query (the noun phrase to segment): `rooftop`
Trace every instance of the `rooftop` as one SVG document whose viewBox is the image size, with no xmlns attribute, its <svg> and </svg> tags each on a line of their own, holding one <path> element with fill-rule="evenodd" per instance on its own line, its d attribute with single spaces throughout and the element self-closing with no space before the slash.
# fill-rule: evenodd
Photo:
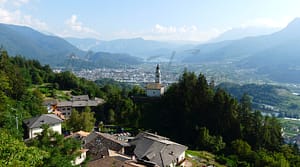
<svg viewBox="0 0 300 167">
<path fill-rule="evenodd" d="M 66 101 L 62 101 L 57 103 L 57 107 L 69 107 L 67 106 L 74 107 L 86 107 L 84 106 L 94 107 L 100 104 L 103 104 L 105 102 L 104 99 L 99 98 L 95 98 L 95 100 L 80 100 Z"/>
<path fill-rule="evenodd" d="M 35 117 L 27 119 L 26 119 L 23 121 L 29 129 L 30 128 L 38 128 L 42 126 L 44 124 L 52 125 L 57 124 L 62 122 L 64 121 L 57 116 L 58 115 L 52 114 L 42 114 L 42 115 Z"/>
<path fill-rule="evenodd" d="M 111 141 L 119 144 L 123 146 L 129 146 L 129 143 L 125 142 L 127 141 L 122 140 L 118 140 L 119 137 L 114 135 L 111 135 L 107 133 L 96 132 L 92 132 L 94 133 L 89 134 L 86 139 L 86 143 L 88 143 L 94 139 L 98 136 L 100 136 Z"/>
<path fill-rule="evenodd" d="M 138 134 L 136 138 L 132 141 L 130 142 L 131 144 L 136 146 L 134 152 L 138 159 L 152 162 L 158 165 L 159 166 L 164 166 L 169 165 L 173 162 L 175 161 L 176 163 L 176 158 L 186 150 L 187 150 L 187 147 L 169 140 L 168 138 L 154 134 L 146 132 L 141 132 L 143 133 Z"/>
<path fill-rule="evenodd" d="M 70 137 L 82 140 L 83 139 L 87 137 L 90 133 L 91 132 L 86 132 L 81 130 L 76 132 L 75 132 L 67 136 L 66 137 L 66 138 L 70 138 Z"/>
<path fill-rule="evenodd" d="M 87 95 L 80 95 L 76 96 L 72 96 L 71 102 L 72 101 L 88 101 L 89 100 L 89 96 Z"/>
<path fill-rule="evenodd" d="M 146 85 L 146 89 L 153 89 L 151 90 L 155 89 L 154 90 L 160 89 L 159 90 L 163 87 L 164 87 L 162 84 L 158 83 L 150 83 Z"/>
</svg>

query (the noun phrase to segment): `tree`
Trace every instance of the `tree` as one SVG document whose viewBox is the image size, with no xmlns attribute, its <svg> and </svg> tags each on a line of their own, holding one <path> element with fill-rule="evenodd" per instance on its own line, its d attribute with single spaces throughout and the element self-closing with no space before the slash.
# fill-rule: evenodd
<svg viewBox="0 0 300 167">
<path fill-rule="evenodd" d="M 198 143 L 198 149 L 202 149 L 214 152 L 215 153 L 216 153 L 225 148 L 226 144 L 223 141 L 221 136 L 212 136 L 209 134 L 209 130 L 204 127 L 203 127 L 199 129 L 199 136 L 197 141 Z"/>
<path fill-rule="evenodd" d="M 236 100 L 234 99 L 222 89 L 217 89 L 212 104 L 212 112 L 214 113 L 211 113 L 214 118 L 215 122 L 213 128 L 213 132 L 220 135 L 224 137 L 225 142 L 230 142 L 235 139 L 240 137 L 240 126 L 238 118 L 238 104 Z"/>
<path fill-rule="evenodd" d="M 69 130 L 74 131 L 80 131 L 78 130 L 88 131 L 88 132 L 92 130 L 94 128 L 96 120 L 94 117 L 94 113 L 92 111 L 91 113 L 90 107 L 85 107 L 84 111 L 80 113 L 75 109 L 72 110 L 72 113 L 69 120 L 67 120 L 67 126 Z"/>
<path fill-rule="evenodd" d="M 10 91 L 11 87 L 9 83 L 9 79 L 1 69 L 0 72 L 0 86 L 1 84 L 0 89 L 0 120 L 1 118 L 2 113 L 6 110 L 6 105 L 8 101 L 8 98 L 6 92 L 9 91 Z"/>
<path fill-rule="evenodd" d="M 81 118 L 79 113 L 76 109 L 72 109 L 71 115 L 69 119 L 66 122 L 67 129 L 72 131 L 76 131 L 81 130 L 82 126 L 81 128 Z"/>
<path fill-rule="evenodd" d="M 253 152 L 250 145 L 246 142 L 242 140 L 238 139 L 231 142 L 232 152 L 239 157 L 240 160 L 243 160 L 249 162 L 254 162 L 254 153 L 256 152 Z"/>
<path fill-rule="evenodd" d="M 128 94 L 129 97 L 134 96 L 138 96 L 145 95 L 146 94 L 144 89 L 143 89 L 140 87 L 135 85 L 130 91 Z"/>
<path fill-rule="evenodd" d="M 270 117 L 266 116 L 264 119 L 263 125 L 261 131 L 261 142 L 263 147 L 269 150 L 276 151 L 274 150 L 279 150 L 279 149 L 283 142 L 282 134 L 281 133 L 281 126 L 278 120 L 274 117 Z"/>
<path fill-rule="evenodd" d="M 109 109 L 108 112 L 108 123 L 113 124 L 115 121 L 115 113 L 113 109 Z"/>
<path fill-rule="evenodd" d="M 78 155 L 79 157 L 80 142 L 77 140 L 73 138 L 67 138 L 65 139 L 63 135 L 58 134 L 58 133 L 51 130 L 48 125 L 44 125 L 42 133 L 37 136 L 36 138 L 32 139 L 28 142 L 28 145 L 33 146 L 40 148 L 40 149 L 48 152 L 50 156 L 44 159 L 44 166 L 48 167 L 57 166 L 72 167 L 72 160 L 73 162 Z"/>
<path fill-rule="evenodd" d="M 255 162 L 255 166 L 263 166 L 280 167 L 289 167 L 290 165 L 289 163 L 282 153 L 274 152 L 269 152 L 263 149 L 262 149 L 258 151 L 257 154 L 258 155 Z"/>
<path fill-rule="evenodd" d="M 36 147 L 29 147 L 27 146 L 22 142 L 14 138 L 6 132 L 4 130 L 0 129 L 0 166 L 12 166 L 10 167 L 19 166 L 44 166 L 45 164 L 45 159 L 49 158 L 50 154 L 46 151 L 41 150 Z"/>
<path fill-rule="evenodd" d="M 94 114 L 91 110 L 90 107 L 85 107 L 84 111 L 81 114 L 82 122 L 83 126 L 82 124 L 82 130 L 90 132 L 91 131 L 92 131 L 95 125 L 96 119 L 94 118 Z"/>
</svg>

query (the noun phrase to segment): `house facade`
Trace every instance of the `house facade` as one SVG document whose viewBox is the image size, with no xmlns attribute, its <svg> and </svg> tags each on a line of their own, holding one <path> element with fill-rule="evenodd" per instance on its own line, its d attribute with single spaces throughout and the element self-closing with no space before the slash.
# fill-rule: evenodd
<svg viewBox="0 0 300 167">
<path fill-rule="evenodd" d="M 60 134 L 62 134 L 62 132 L 61 123 L 64 121 L 54 114 L 42 114 L 42 115 L 28 119 L 25 119 L 23 122 L 26 128 L 25 129 L 25 139 L 30 138 L 28 139 L 33 138 L 35 137 L 43 131 L 42 127 L 44 124 L 49 125 L 49 128 L 56 132 Z"/>
<path fill-rule="evenodd" d="M 79 165 L 83 163 L 86 159 L 87 155 L 86 152 L 87 154 L 88 149 L 80 149 L 82 150 L 78 150 L 80 151 L 80 155 L 76 157 L 74 161 L 72 161 L 72 164 L 75 165 Z"/>
<path fill-rule="evenodd" d="M 152 84 L 148 84 L 146 87 L 146 95 L 149 97 L 159 97 L 164 94 L 164 87 L 160 84 L 154 83 L 150 83 Z"/>
</svg>

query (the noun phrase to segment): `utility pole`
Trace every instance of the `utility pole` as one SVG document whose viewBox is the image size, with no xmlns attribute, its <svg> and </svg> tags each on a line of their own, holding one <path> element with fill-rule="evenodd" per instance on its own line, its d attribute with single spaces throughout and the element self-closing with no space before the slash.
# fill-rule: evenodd
<svg viewBox="0 0 300 167">
<path fill-rule="evenodd" d="M 16 115 L 15 119 L 16 117 L 16 127 L 18 131 L 18 116 Z"/>
</svg>

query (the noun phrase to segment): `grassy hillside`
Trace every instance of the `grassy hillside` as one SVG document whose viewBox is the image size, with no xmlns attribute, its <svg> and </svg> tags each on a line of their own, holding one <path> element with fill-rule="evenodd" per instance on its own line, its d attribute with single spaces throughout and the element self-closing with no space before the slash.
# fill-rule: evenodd
<svg viewBox="0 0 300 167">
<path fill-rule="evenodd" d="M 225 165 L 222 165 L 216 161 L 216 155 L 213 154 L 206 151 L 199 151 L 187 150 L 186 153 L 186 158 L 189 163 L 194 167 L 199 167 L 212 165 L 216 167 L 225 167 Z"/>
</svg>

